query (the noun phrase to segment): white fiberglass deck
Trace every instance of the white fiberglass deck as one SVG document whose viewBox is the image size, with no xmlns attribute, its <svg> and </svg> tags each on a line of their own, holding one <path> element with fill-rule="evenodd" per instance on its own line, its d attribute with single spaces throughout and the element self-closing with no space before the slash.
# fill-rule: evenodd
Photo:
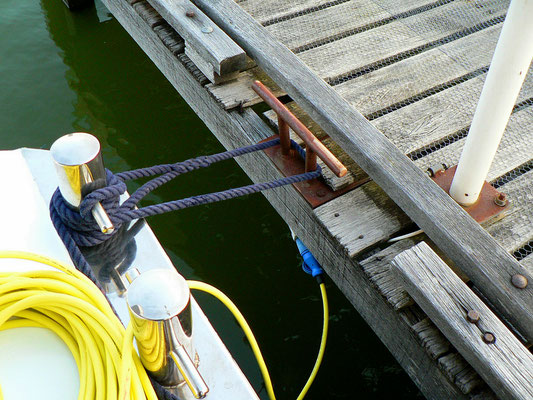
<svg viewBox="0 0 533 400">
<path fill-rule="evenodd" d="M 49 199 L 57 186 L 55 171 L 48 151 L 27 149 L 0 152 L 0 182 L 5 190 L 0 198 L 0 218 L 3 228 L 0 232 L 0 250 L 15 250 L 32 252 L 71 264 L 67 251 L 51 223 L 48 210 Z M 55 334 L 39 328 L 24 328 L 0 332 L 0 384 L 5 400 L 17 400 L 31 398 L 47 400 L 77 399 L 79 383 L 77 367 L 68 349 Z M 206 398 L 246 400 L 258 397 L 197 304 L 193 300 L 194 343 L 200 359 L 200 370 L 211 391 Z M 137 248 L 136 256 L 131 265 L 141 272 L 154 268 L 174 268 L 147 224 L 135 236 Z M 124 297 L 119 296 L 113 283 L 106 286 L 108 296 L 124 324 L 128 324 L 129 316 Z M 18 270 L 35 267 L 35 263 L 15 260 L 0 260 L 0 270 Z M 180 394 L 184 400 L 194 399 L 186 387 Z"/>
</svg>

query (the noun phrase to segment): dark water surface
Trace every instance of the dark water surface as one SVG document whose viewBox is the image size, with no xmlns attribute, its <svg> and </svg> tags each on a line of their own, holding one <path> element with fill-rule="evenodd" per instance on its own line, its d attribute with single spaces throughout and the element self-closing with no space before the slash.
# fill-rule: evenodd
<svg viewBox="0 0 533 400">
<path fill-rule="evenodd" d="M 115 171 L 177 161 L 203 154 L 223 151 L 222 147 L 146 56 L 101 4 L 77 14 L 71 14 L 59 0 L 0 0 L 0 149 L 12 149 L 22 147 L 48 148 L 58 136 L 75 131 L 88 131 L 101 139 L 106 166 Z M 174 263 L 185 277 L 203 280 L 218 287 L 231 297 L 247 318 L 258 339 L 271 372 L 278 399 L 294 399 L 305 382 L 314 362 L 320 337 L 321 321 L 320 295 L 315 282 L 301 271 L 299 257 L 286 225 L 260 194 L 248 197 L 194 208 L 150 219 L 149 223 Z M 329 340 L 323 365 L 307 399 L 374 399 L 385 398 L 408 399 L 420 396 L 414 385 L 377 338 L 333 284 L 328 284 L 331 311 Z M 190 173 L 161 189 L 144 201 L 144 205 L 251 183 L 233 160 L 209 169 Z M 228 312 L 214 300 L 198 293 L 197 298 L 216 329 L 262 399 L 267 398 L 255 360 L 243 334 Z"/>
</svg>

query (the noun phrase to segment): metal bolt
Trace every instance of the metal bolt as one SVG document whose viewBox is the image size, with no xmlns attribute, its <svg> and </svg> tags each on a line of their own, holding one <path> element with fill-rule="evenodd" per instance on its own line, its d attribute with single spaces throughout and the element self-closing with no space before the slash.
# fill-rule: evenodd
<svg viewBox="0 0 533 400">
<path fill-rule="evenodd" d="M 363 239 L 364 237 L 364 235 L 362 234 L 358 236 L 358 239 Z"/>
<path fill-rule="evenodd" d="M 316 194 L 319 197 L 324 197 L 326 195 L 326 191 L 322 189 L 321 189 L 317 191 Z"/>
<path fill-rule="evenodd" d="M 442 172 L 448 169 L 447 165 L 443 163 L 439 164 L 437 164 L 429 167 L 426 172 L 430 177 L 434 177 L 438 174 L 436 173 Z"/>
<path fill-rule="evenodd" d="M 482 337 L 483 341 L 488 344 L 492 344 L 496 342 L 496 338 L 494 334 L 490 332 L 485 332 Z"/>
<path fill-rule="evenodd" d="M 516 274 L 511 277 L 511 281 L 514 287 L 521 289 L 525 289 L 527 287 L 528 283 L 528 279 L 523 275 L 519 274 Z"/>
<path fill-rule="evenodd" d="M 193 18 L 195 16 L 195 12 L 191 10 L 190 10 L 186 12 L 186 16 L 190 18 Z"/>
<path fill-rule="evenodd" d="M 469 310 L 466 317 L 469 322 L 472 323 L 476 324 L 480 319 L 480 314 L 478 311 L 474 310 Z"/>
<path fill-rule="evenodd" d="M 499 195 L 494 198 L 494 203 L 498 206 L 502 207 L 506 206 L 507 202 L 507 198 L 506 194 L 502 193 L 499 194 Z"/>
<path fill-rule="evenodd" d="M 201 31 L 204 33 L 208 34 L 213 32 L 213 28 L 209 26 L 205 26 L 201 28 Z"/>
<path fill-rule="evenodd" d="M 335 217 L 339 217 L 340 214 L 339 213 L 335 213 L 334 216 Z"/>
</svg>

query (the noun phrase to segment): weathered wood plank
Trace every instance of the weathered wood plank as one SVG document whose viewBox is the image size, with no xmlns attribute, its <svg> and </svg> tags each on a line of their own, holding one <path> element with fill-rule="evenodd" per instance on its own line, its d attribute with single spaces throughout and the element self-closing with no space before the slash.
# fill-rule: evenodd
<svg viewBox="0 0 533 400">
<path fill-rule="evenodd" d="M 147 1 L 140 1 L 133 4 L 133 8 L 150 27 L 152 29 L 160 25 L 165 24 L 165 20 L 161 16 Z"/>
<path fill-rule="evenodd" d="M 533 136 L 523 132 L 531 126 L 533 119 L 533 109 L 531 106 L 517 111 L 511 116 L 505 133 L 488 176 L 487 180 L 491 181 L 522 164 L 531 158 L 531 150 Z M 325 168 L 323 172 L 324 179 L 335 191 L 354 180 L 354 176 L 360 179 L 364 177 L 361 169 L 340 147 L 327 137 L 325 132 L 295 103 L 291 102 L 287 106 L 333 153 L 347 167 L 349 174 L 342 178 L 337 178 Z M 464 137 L 448 145 L 444 144 L 439 145 L 440 149 L 430 153 L 425 150 L 416 149 L 421 155 L 416 159 L 415 164 L 425 171 L 429 167 L 443 163 L 449 166 L 456 165 L 459 159 L 465 141 Z M 464 103 L 471 103 L 469 117 L 459 118 L 453 122 L 462 121 L 465 125 L 457 131 L 466 133 L 475 108 L 474 99 L 467 99 Z M 460 94 L 451 92 L 450 102 L 443 108 L 454 107 L 466 96 L 461 90 Z M 520 95 L 519 102 L 533 94 L 532 79 L 528 79 L 528 83 Z M 273 111 L 268 111 L 264 115 L 273 126 L 277 126 L 277 120 Z M 452 135 L 449 131 L 445 130 L 445 137 Z M 397 135 L 392 138 L 394 144 L 396 144 Z M 459 128 L 460 123 L 454 127 Z M 299 138 L 293 137 L 297 142 Z"/>
<path fill-rule="evenodd" d="M 512 206 L 504 218 L 490 224 L 487 228 L 488 232 L 503 246 L 510 251 L 513 252 L 528 242 L 533 239 L 533 170 L 532 170 L 505 184 L 498 189 L 507 194 Z"/>
<path fill-rule="evenodd" d="M 412 298 L 408 295 L 406 290 L 399 284 L 397 279 L 390 267 L 390 261 L 399 253 L 412 247 L 416 242 L 413 240 L 403 240 L 392 245 L 383 250 L 360 262 L 361 267 L 381 295 L 386 298 L 388 302 L 394 309 L 399 310 L 409 305 L 413 304 Z M 430 350 L 430 354 L 434 355 Z"/>
<path fill-rule="evenodd" d="M 499 396 L 504 399 L 533 399 L 533 356 L 478 297 L 472 292 L 426 244 L 423 242 L 396 256 L 392 263 L 397 270 L 399 277 L 409 293 L 450 341 Z M 476 325 L 467 321 L 466 314 L 471 310 L 475 310 L 481 315 Z M 491 344 L 485 343 L 482 338 L 485 332 L 491 332 L 497 340 Z"/>
<path fill-rule="evenodd" d="M 156 27 L 155 26 L 154 31 L 165 45 L 172 53 L 176 55 L 182 53 L 184 49 L 185 45 L 183 40 L 175 31 L 172 27 L 166 23 Z"/>
<path fill-rule="evenodd" d="M 405 110 L 401 109 L 373 121 L 397 147 L 407 152 L 416 152 L 459 132 L 467 130 L 473 116 L 477 99 L 481 90 L 485 75 L 483 75 L 407 106 Z M 523 132 L 531 122 L 531 106 L 512 115 L 508 127 L 507 132 L 503 139 L 489 176 L 489 181 L 523 163 L 528 157 L 530 147 L 526 142 L 532 137 Z M 451 166 L 457 164 L 464 141 L 464 138 L 426 156 L 417 159 L 416 163 L 424 170 L 433 165 L 444 163 Z M 325 139 L 326 133 L 295 103 L 291 102 L 287 106 L 317 137 L 327 143 L 334 143 L 329 139 Z M 332 151 L 355 176 L 361 177 L 359 165 L 341 151 L 335 151 L 338 146 L 334 144 Z M 533 94 L 533 74 L 529 74 L 519 97 L 518 102 L 531 98 Z M 326 179 L 333 189 L 341 187 L 345 182 L 329 176 L 327 169 L 324 174 Z M 264 115 L 275 124 L 275 114 L 270 111 Z M 439 113 L 435 116 L 434 109 L 440 109 Z"/>
<path fill-rule="evenodd" d="M 273 21 L 285 19 L 293 15 L 304 12 L 304 11 L 326 6 L 333 2 L 330 0 L 293 0 L 289 1 L 269 0 L 246 0 L 248 1 L 238 3 L 244 10 L 252 15 L 259 23 L 264 24 Z"/>
<path fill-rule="evenodd" d="M 405 228 L 411 221 L 402 217 L 402 211 L 392 203 L 385 194 L 369 184 L 352 192 L 348 193 L 321 206 L 315 210 L 326 222 L 328 227 L 352 256 L 368 248 L 371 242 L 381 242 L 388 239 L 401 229 Z M 501 143 L 493 165 L 489 173 L 489 182 L 511 170 L 521 165 L 531 157 L 532 135 L 524 134 L 523 129 L 531 119 L 531 107 L 512 114 L 506 134 Z M 420 168 L 424 170 L 433 165 L 444 162 L 449 165 L 454 165 L 460 156 L 463 141 L 447 146 L 451 149 L 445 148 L 420 159 L 415 162 Z M 350 168 L 350 164 L 346 159 L 342 158 L 343 163 Z M 515 248 L 505 246 L 506 250 L 511 252 Z M 354 208 L 362 212 L 353 213 Z M 508 189 L 501 188 L 504 192 Z M 358 238 L 363 234 L 363 239 Z M 363 195 L 368 192 L 368 196 Z M 379 209 L 375 209 L 376 204 Z"/>
<path fill-rule="evenodd" d="M 360 269 L 339 249 L 336 242 L 313 213 L 305 202 L 292 187 L 285 187 L 264 193 L 277 210 L 324 265 L 328 273 L 372 327 L 429 399 L 439 399 L 446 398 L 461 399 L 466 398 L 444 375 L 418 343 L 411 329 L 399 315 L 391 309 L 383 299 L 371 286 Z M 169 51 L 123 0 L 103 0 L 106 5 L 119 21 L 152 59 L 157 66 L 227 148 L 232 148 L 256 142 L 270 135 L 272 131 L 250 110 L 246 110 L 241 114 L 234 112 L 228 113 L 222 110 L 211 96 Z M 266 156 L 259 154 L 239 158 L 238 162 L 254 181 L 266 181 L 279 176 L 276 169 Z M 381 318 L 375 319 L 375 313 L 379 313 Z"/>
<path fill-rule="evenodd" d="M 465 360 L 459 353 L 450 353 L 438 359 L 438 363 L 444 372 L 448 375 L 449 379 L 456 383 L 463 393 L 467 394 L 478 387 L 484 385 L 484 383 L 476 372 Z"/>
<path fill-rule="evenodd" d="M 332 82 L 344 76 L 355 74 L 367 69 L 369 65 L 376 64 L 392 57 L 400 59 L 397 55 L 420 47 L 454 34 L 459 35 L 466 30 L 501 15 L 505 14 L 505 8 L 499 0 L 490 0 L 485 2 L 486 8 L 476 10 L 473 3 L 465 0 L 459 0 L 370 30 L 359 33 L 298 54 L 302 61 L 319 76 L 328 82 Z M 416 28 L 423 25 L 424 30 Z M 464 18 L 465 13 L 470 18 Z"/>
<path fill-rule="evenodd" d="M 384 1 L 379 4 L 371 0 L 359 0 L 340 3 L 327 8 L 319 9 L 311 13 L 304 13 L 288 20 L 281 21 L 267 26 L 267 30 L 293 51 L 297 52 L 314 47 L 325 42 L 337 40 L 343 37 L 352 35 L 356 32 L 369 29 L 374 26 L 383 25 L 392 21 L 394 15 L 404 13 L 422 7 L 426 7 L 431 4 L 435 4 L 435 0 L 424 0 Z"/>
<path fill-rule="evenodd" d="M 317 216 L 324 221 L 328 230 L 333 234 L 350 257 L 354 257 L 361 252 L 368 249 L 389 238 L 401 229 L 409 225 L 411 221 L 377 184 L 370 182 L 315 209 Z"/>
<path fill-rule="evenodd" d="M 533 254 L 530 254 L 519 262 L 527 269 L 531 272 L 533 272 Z"/>
<path fill-rule="evenodd" d="M 451 348 L 450 342 L 446 339 L 429 318 L 425 318 L 411 327 L 417 334 L 420 339 L 423 346 L 428 352 L 432 358 L 436 360 L 448 353 Z M 390 274 L 393 274 L 392 270 Z"/>
<path fill-rule="evenodd" d="M 341 2 L 330 7 L 320 8 L 314 12 L 307 13 L 267 26 L 268 30 L 295 52 L 299 47 L 310 44 L 315 47 L 318 41 L 329 40 L 339 35 L 349 35 L 358 30 L 364 29 L 372 24 L 385 24 L 392 20 L 392 16 L 422 7 L 427 7 L 435 4 L 434 0 L 412 0 L 399 2 L 391 0 L 383 2 L 379 6 L 370 0 L 365 0 L 354 2 Z M 230 109 L 241 105 L 245 107 L 255 104 L 261 100 L 250 88 L 255 77 L 242 73 L 238 79 L 219 86 L 213 85 L 210 89 L 216 98 L 220 99 L 226 109 Z M 283 95 L 283 91 L 277 90 L 275 95 Z M 269 86 L 269 78 L 264 83 Z M 277 6 L 284 3 L 276 2 Z M 252 6 L 247 1 L 248 7 Z M 388 11 L 384 10 L 385 5 Z"/>
<path fill-rule="evenodd" d="M 201 71 L 213 82 L 218 78 L 223 79 L 225 75 L 230 75 L 243 69 L 246 64 L 246 58 L 242 49 L 237 45 L 203 13 L 192 3 L 188 0 L 148 0 L 157 11 L 179 34 L 185 41 L 187 54 L 198 66 Z"/>
<path fill-rule="evenodd" d="M 259 67 L 255 67 L 240 73 L 237 79 L 227 82 L 219 84 L 208 84 L 207 88 L 215 98 L 226 110 L 238 107 L 250 107 L 263 101 L 251 87 L 252 83 L 256 80 L 263 82 L 272 91 L 275 96 L 282 96 L 284 93 Z"/>
<path fill-rule="evenodd" d="M 501 28 L 501 23 L 488 28 L 398 62 L 335 86 L 337 92 L 364 115 L 368 116 L 391 111 L 390 107 L 396 105 L 392 109 L 401 107 L 402 103 L 412 99 L 412 103 L 423 93 L 431 94 L 442 87 L 452 86 L 456 80 L 476 70 L 489 65 Z"/>
<path fill-rule="evenodd" d="M 394 111 L 372 121 L 373 124 L 403 152 L 407 154 L 426 147 L 455 133 L 469 126 L 472 120 L 476 105 L 481 92 L 486 74 L 479 76 Z M 519 95 L 518 102 L 533 97 L 533 74 L 528 74 Z"/>
<path fill-rule="evenodd" d="M 530 131 L 533 120 L 533 107 L 529 107 L 512 114 L 497 152 L 488 174 L 487 179 L 489 182 L 503 175 L 507 172 L 523 164 L 532 158 L 533 136 Z M 449 166 L 457 165 L 466 139 L 465 137 L 414 161 L 422 170 L 425 170 L 433 165 L 439 165 L 443 163 Z"/>
<path fill-rule="evenodd" d="M 328 133 L 392 198 L 428 235 L 472 280 L 480 290 L 529 340 L 533 340 L 533 290 L 531 286 L 523 290 L 518 290 L 511 285 L 508 277 L 518 273 L 528 274 L 521 265 L 500 246 L 451 199 L 360 114 L 355 110 L 289 50 L 279 42 L 231 0 L 195 0 L 196 4 L 243 48 L 251 58 L 307 111 Z"/>
</svg>

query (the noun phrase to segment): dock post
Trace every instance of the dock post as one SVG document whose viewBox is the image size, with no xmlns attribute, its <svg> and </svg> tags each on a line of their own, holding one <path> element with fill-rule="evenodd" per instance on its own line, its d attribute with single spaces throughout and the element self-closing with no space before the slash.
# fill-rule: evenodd
<svg viewBox="0 0 533 400">
<path fill-rule="evenodd" d="M 512 0 L 493 57 L 482 91 L 459 163 L 450 190 L 450 194 L 455 201 L 464 206 L 472 205 L 477 201 L 517 98 L 528 71 L 533 55 L 533 0 Z"/>
</svg>

